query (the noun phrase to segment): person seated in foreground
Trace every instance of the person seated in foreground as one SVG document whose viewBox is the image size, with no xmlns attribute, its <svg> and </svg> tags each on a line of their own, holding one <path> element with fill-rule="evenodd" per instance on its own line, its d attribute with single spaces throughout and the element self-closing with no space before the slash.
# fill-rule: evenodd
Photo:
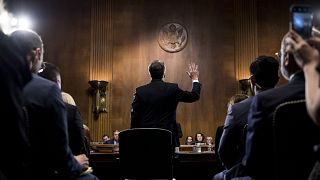
<svg viewBox="0 0 320 180">
<path fill-rule="evenodd" d="M 301 100 L 305 99 L 305 79 L 302 70 L 298 65 L 292 52 L 288 51 L 288 43 L 286 39 L 291 33 L 287 33 L 283 38 L 279 54 L 280 60 L 280 67 L 282 76 L 289 81 L 289 83 L 273 89 L 260 93 L 253 98 L 248 117 L 248 127 L 246 144 L 245 155 L 241 162 L 226 173 L 227 180 L 236 177 L 249 177 L 260 180 L 265 180 L 276 179 L 277 175 L 276 172 L 282 170 L 269 167 L 275 167 L 274 159 L 275 161 L 274 153 L 269 149 L 273 149 L 274 142 L 273 135 L 273 113 L 278 105 L 288 101 Z M 308 129 L 301 129 L 299 133 L 303 133 Z M 312 154 L 303 154 L 303 156 L 309 156 Z M 291 119 L 290 114 L 288 114 L 288 118 Z M 307 179 L 308 174 L 303 179 Z M 312 167 L 311 165 L 310 170 L 311 172 Z"/>
<path fill-rule="evenodd" d="M 238 94 L 240 95 L 235 95 L 234 99 L 229 100 L 235 102 L 233 105 L 231 101 L 229 104 L 228 111 L 225 121 L 224 128 L 219 147 L 218 152 L 220 158 L 226 169 L 229 169 L 241 161 L 244 155 L 245 148 L 246 130 L 247 125 L 248 121 L 248 115 L 251 103 L 253 98 L 243 94 L 242 95 Z M 252 62 L 249 69 L 250 71 L 250 80 L 251 88 L 255 95 L 275 87 L 279 79 L 278 73 L 279 67 L 279 63 L 275 58 L 268 56 L 259 56 Z"/>
<path fill-rule="evenodd" d="M 77 156 L 74 156 L 71 151 L 68 143 L 69 139 L 67 129 L 67 121 L 66 108 L 61 95 L 61 91 L 56 83 L 43 78 L 37 75 L 43 61 L 43 43 L 40 36 L 36 32 L 29 30 L 17 30 L 10 34 L 10 37 L 19 47 L 23 56 L 29 65 L 29 69 L 32 74 L 32 80 L 23 88 L 23 94 L 26 99 L 25 104 L 30 125 L 29 135 L 31 144 L 31 157 L 32 165 L 31 172 L 32 179 L 64 179 L 62 180 L 75 179 L 89 180 L 98 179 L 94 175 L 90 174 L 89 161 L 86 155 L 82 154 Z"/>
</svg>

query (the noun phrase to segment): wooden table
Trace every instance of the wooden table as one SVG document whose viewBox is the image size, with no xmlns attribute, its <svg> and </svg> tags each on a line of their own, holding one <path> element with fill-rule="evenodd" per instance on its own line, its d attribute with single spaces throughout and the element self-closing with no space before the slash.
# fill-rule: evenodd
<svg viewBox="0 0 320 180">
<path fill-rule="evenodd" d="M 178 180 L 190 179 L 205 180 L 211 180 L 214 174 L 220 171 L 217 160 L 216 160 L 214 152 L 207 152 L 207 151 L 199 153 L 190 151 L 183 151 L 175 153 L 173 161 L 173 169 L 174 177 Z M 100 153 L 95 152 L 90 154 L 90 165 L 93 169 L 93 173 L 101 179 L 99 180 L 116 180 L 120 179 L 120 175 L 119 154 L 117 153 Z"/>
</svg>

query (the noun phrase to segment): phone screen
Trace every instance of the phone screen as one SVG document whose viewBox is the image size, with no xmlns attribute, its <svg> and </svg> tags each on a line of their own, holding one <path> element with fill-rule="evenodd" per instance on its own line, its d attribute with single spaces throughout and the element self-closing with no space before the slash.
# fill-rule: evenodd
<svg viewBox="0 0 320 180">
<path fill-rule="evenodd" d="M 313 23 L 313 14 L 309 7 L 298 6 L 291 8 L 292 18 L 292 29 L 305 39 L 309 38 L 311 35 Z"/>
</svg>

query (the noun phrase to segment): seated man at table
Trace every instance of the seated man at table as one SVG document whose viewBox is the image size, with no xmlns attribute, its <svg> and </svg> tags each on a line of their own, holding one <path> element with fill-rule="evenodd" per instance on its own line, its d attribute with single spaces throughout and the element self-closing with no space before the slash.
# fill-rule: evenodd
<svg viewBox="0 0 320 180">
<path fill-rule="evenodd" d="M 104 144 L 115 144 L 113 145 L 119 144 L 119 135 L 120 131 L 118 130 L 114 130 L 113 133 L 113 138 L 104 142 Z"/>
</svg>

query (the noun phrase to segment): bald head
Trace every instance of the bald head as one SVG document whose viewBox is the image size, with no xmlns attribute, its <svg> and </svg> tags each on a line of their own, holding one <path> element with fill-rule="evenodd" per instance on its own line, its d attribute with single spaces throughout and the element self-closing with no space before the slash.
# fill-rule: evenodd
<svg viewBox="0 0 320 180">
<path fill-rule="evenodd" d="M 35 32 L 31 30 L 16 30 L 10 35 L 11 39 L 15 42 L 27 60 L 29 64 L 30 69 L 32 73 L 37 73 L 40 68 L 41 68 L 41 64 L 43 61 L 43 43 L 41 37 Z"/>
</svg>

